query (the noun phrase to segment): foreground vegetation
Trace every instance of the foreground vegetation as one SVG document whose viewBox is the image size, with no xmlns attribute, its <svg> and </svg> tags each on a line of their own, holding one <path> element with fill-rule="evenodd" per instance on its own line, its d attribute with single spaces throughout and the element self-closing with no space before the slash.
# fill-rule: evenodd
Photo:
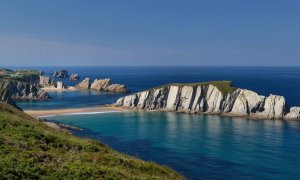
<svg viewBox="0 0 300 180">
<path fill-rule="evenodd" d="M 30 179 L 98 179 L 102 178 L 105 179 L 184 179 L 180 175 L 165 167 L 156 164 L 143 161 L 117 152 L 98 142 L 86 139 L 81 139 L 63 132 L 59 132 L 50 128 L 19 110 L 16 109 L 9 105 L 0 102 L 0 179 L 19 179 L 23 178 Z"/>
</svg>

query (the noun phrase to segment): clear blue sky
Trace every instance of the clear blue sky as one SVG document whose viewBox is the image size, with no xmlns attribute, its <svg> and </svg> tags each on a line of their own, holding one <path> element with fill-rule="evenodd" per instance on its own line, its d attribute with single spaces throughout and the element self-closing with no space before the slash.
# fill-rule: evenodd
<svg viewBox="0 0 300 180">
<path fill-rule="evenodd" d="M 31 66 L 55 65 L 110 66 L 137 65 L 142 66 L 146 65 L 157 66 L 161 65 L 212 66 L 234 66 L 287 66 L 300 65 L 300 0 L 171 0 L 39 0 L 2 0 L 0 4 L 0 66 L 26 65 Z"/>
</svg>

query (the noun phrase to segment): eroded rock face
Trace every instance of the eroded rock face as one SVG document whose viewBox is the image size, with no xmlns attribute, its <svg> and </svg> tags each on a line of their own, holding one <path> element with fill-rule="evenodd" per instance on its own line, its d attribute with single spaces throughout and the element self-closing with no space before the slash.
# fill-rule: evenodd
<svg viewBox="0 0 300 180">
<path fill-rule="evenodd" d="M 172 85 L 137 93 L 132 95 L 126 96 L 117 100 L 115 104 L 117 106 L 138 109 L 169 111 L 173 111 L 189 113 L 214 114 L 240 116 L 267 119 L 291 119 L 295 120 L 300 118 L 300 107 L 294 107 L 289 110 L 286 106 L 285 98 L 281 96 L 271 95 L 267 97 L 259 95 L 252 91 L 244 89 L 237 89 L 230 93 L 223 93 L 216 86 L 209 84 L 211 85 L 187 86 Z"/>
<path fill-rule="evenodd" d="M 100 91 L 106 91 L 106 90 L 111 83 L 111 79 L 109 78 L 105 78 L 107 79 L 95 79 L 90 88 L 91 90 Z"/>
<path fill-rule="evenodd" d="M 105 90 L 105 91 L 117 93 L 127 93 L 128 91 L 128 90 L 125 85 L 117 84 L 112 84 L 108 86 Z"/>
<path fill-rule="evenodd" d="M 254 112 L 255 113 L 259 108 L 260 110 L 262 105 L 263 105 L 265 97 L 263 96 L 261 96 L 256 93 L 255 92 L 243 89 L 240 89 L 236 90 L 237 94 L 234 104 L 233 102 L 233 106 L 230 112 L 234 114 L 238 114 L 247 116 Z"/>
<path fill-rule="evenodd" d="M 89 90 L 90 86 L 91 86 L 90 83 L 90 79 L 89 78 L 85 78 L 84 80 L 76 85 L 75 88 L 83 90 Z"/>
<path fill-rule="evenodd" d="M 9 90 L 5 89 L 0 89 L 0 102 L 3 102 L 11 105 L 19 109 L 20 109 L 15 103 L 12 99 L 10 95 Z"/>
<path fill-rule="evenodd" d="M 39 83 L 41 86 L 48 85 L 51 81 L 50 77 L 46 76 L 40 76 L 40 80 Z"/>
<path fill-rule="evenodd" d="M 6 80 L 0 82 L 0 88 L 6 89 L 8 90 L 10 95 L 13 100 L 45 100 L 50 98 L 50 97 L 47 92 L 37 87 L 36 85 L 28 83 L 16 81 L 12 81 Z"/>
<path fill-rule="evenodd" d="M 77 74 L 73 74 L 70 76 L 70 80 L 76 81 L 80 79 L 80 76 Z"/>
<path fill-rule="evenodd" d="M 65 89 L 65 86 L 63 82 L 59 81 L 57 81 L 56 86 L 57 89 Z"/>
<path fill-rule="evenodd" d="M 290 120 L 291 120 L 295 119 L 300 120 L 300 107 L 291 107 L 289 112 L 285 117 L 285 119 Z"/>
<path fill-rule="evenodd" d="M 111 80 L 110 78 L 102 79 L 95 79 L 93 83 L 91 85 L 89 78 L 87 78 L 75 86 L 75 88 L 83 90 L 87 90 L 89 89 L 94 91 L 105 92 L 121 93 L 125 93 L 129 91 L 128 90 L 125 85 L 117 84 L 111 84 Z"/>
<path fill-rule="evenodd" d="M 12 102 L 11 98 L 9 94 L 9 91 L 6 89 L 0 89 L 0 101 L 10 104 Z"/>
<path fill-rule="evenodd" d="M 281 119 L 285 116 L 286 112 L 286 108 L 285 99 L 283 96 L 279 96 L 273 95 L 271 94 L 270 96 L 266 98 L 263 109 L 264 109 L 261 113 L 257 113 L 257 115 L 264 117 L 266 117 L 272 119 Z"/>
<path fill-rule="evenodd" d="M 60 78 L 68 78 L 69 77 L 68 72 L 69 71 L 62 69 L 64 70 L 62 70 L 58 72 L 56 72 L 58 71 L 54 72 L 53 77 Z"/>
</svg>

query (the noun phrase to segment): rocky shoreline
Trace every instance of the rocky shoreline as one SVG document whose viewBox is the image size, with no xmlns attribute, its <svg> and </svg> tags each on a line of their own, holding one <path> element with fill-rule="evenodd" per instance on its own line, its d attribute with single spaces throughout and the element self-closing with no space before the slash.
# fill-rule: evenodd
<svg viewBox="0 0 300 180">
<path fill-rule="evenodd" d="M 74 86 L 67 86 L 61 81 L 56 81 L 50 77 L 41 75 L 40 77 L 39 84 L 42 88 L 46 90 L 51 91 L 58 90 L 56 91 L 67 90 L 72 90 L 70 91 L 79 90 L 77 91 L 84 90 L 88 90 L 102 92 L 122 93 L 126 93 L 129 92 L 129 91 L 125 85 L 119 84 L 112 84 L 112 80 L 110 78 L 100 79 L 95 79 L 93 83 L 91 83 L 90 77 L 86 77 L 83 81 L 79 82 Z M 53 75 L 51 75 L 55 78 L 58 78 L 62 79 L 69 78 L 68 71 L 66 70 L 63 70 L 59 71 L 55 71 Z M 69 77 L 71 81 L 78 81 L 80 78 L 79 74 L 73 74 Z"/>
<path fill-rule="evenodd" d="M 232 87 L 232 83 L 228 81 L 220 81 L 216 82 L 199 83 L 187 84 L 172 84 L 163 86 L 126 96 L 117 100 L 115 106 L 131 109 L 168 111 L 202 114 L 219 115 L 245 117 L 255 119 L 269 119 L 292 120 L 300 120 L 300 107 L 288 107 L 283 96 L 273 95 L 272 94 L 267 97 L 260 95 L 253 91 Z"/>
<path fill-rule="evenodd" d="M 0 89 L 8 90 L 10 98 L 15 101 L 38 100 L 45 100 L 50 99 L 50 97 L 47 92 L 41 89 L 39 85 L 39 80 L 40 72 L 36 71 L 24 71 L 18 70 L 14 71 L 10 70 L 5 72 L 7 73 L 2 73 L 2 75 L 0 75 Z"/>
</svg>

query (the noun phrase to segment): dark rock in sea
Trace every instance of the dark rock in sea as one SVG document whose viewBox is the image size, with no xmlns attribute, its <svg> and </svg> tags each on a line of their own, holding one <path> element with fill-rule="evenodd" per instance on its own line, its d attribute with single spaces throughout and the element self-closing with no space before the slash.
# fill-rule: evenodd
<svg viewBox="0 0 300 180">
<path fill-rule="evenodd" d="M 64 70 L 62 70 L 58 72 L 56 72 L 58 71 L 54 72 L 53 77 L 60 78 L 68 78 L 69 77 L 68 72 L 69 71 L 62 69 Z"/>
<path fill-rule="evenodd" d="M 70 80 L 75 81 L 79 80 L 80 78 L 81 77 L 77 74 L 73 74 L 70 76 Z"/>
</svg>

